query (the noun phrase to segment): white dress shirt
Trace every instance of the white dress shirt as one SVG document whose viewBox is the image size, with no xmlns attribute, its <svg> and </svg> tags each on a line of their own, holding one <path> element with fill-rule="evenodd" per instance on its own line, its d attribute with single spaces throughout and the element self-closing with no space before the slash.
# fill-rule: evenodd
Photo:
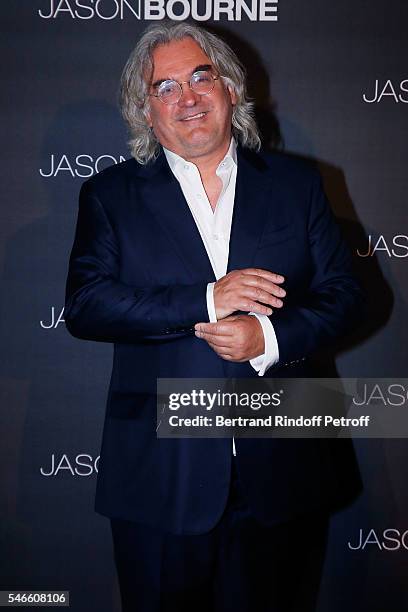
<svg viewBox="0 0 408 612">
<path fill-rule="evenodd" d="M 230 235 L 234 203 L 237 172 L 237 166 L 236 143 L 232 137 L 228 152 L 217 168 L 216 173 L 222 182 L 222 189 L 214 211 L 211 206 L 202 183 L 199 171 L 196 165 L 185 160 L 173 152 L 163 147 L 166 158 L 171 170 L 178 181 L 200 234 L 217 280 L 226 274 L 228 262 Z M 277 340 L 273 326 L 269 318 L 265 315 L 249 313 L 257 317 L 262 327 L 265 345 L 265 353 L 250 360 L 251 365 L 259 376 L 263 376 L 266 370 L 280 359 Z M 215 283 L 209 283 L 207 287 L 207 307 L 210 322 L 217 322 L 213 293 Z"/>
</svg>

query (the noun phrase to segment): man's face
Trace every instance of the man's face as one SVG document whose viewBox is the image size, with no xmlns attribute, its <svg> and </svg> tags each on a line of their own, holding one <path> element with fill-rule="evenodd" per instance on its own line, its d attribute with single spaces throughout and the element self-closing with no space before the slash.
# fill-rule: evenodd
<svg viewBox="0 0 408 612">
<path fill-rule="evenodd" d="M 148 125 L 152 127 L 157 138 L 163 146 L 190 161 L 202 157 L 222 159 L 229 146 L 231 135 L 231 126 L 232 108 L 236 101 L 235 93 L 220 78 L 215 81 L 214 89 L 208 94 L 200 96 L 191 90 L 187 82 L 182 85 L 183 93 L 177 104 L 166 105 L 158 97 L 150 96 L 150 110 L 147 116 Z M 217 74 L 212 62 L 193 39 L 187 38 L 158 46 L 153 53 L 153 74 L 151 80 L 152 85 L 166 79 L 173 79 L 179 82 L 190 80 L 191 76 L 199 67 L 207 65 L 212 66 L 214 75 Z M 149 93 L 156 93 L 157 88 L 150 86 Z"/>
</svg>

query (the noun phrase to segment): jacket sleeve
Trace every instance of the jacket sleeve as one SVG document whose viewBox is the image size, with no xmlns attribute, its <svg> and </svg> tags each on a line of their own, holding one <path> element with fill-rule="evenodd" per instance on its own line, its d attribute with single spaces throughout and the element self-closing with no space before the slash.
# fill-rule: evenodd
<svg viewBox="0 0 408 612">
<path fill-rule="evenodd" d="M 84 339 L 109 342 L 134 343 L 144 339 L 153 340 L 165 340 L 194 332 L 192 328 L 196 322 L 208 320 L 206 301 L 206 282 L 187 285 L 180 284 L 149 287 L 130 286 L 119 281 L 120 253 L 116 235 L 105 210 L 88 180 L 83 185 L 80 192 L 78 217 L 74 242 L 70 258 L 68 276 L 66 286 L 66 299 L 64 315 L 67 329 L 73 336 Z"/>
<path fill-rule="evenodd" d="M 335 220 L 323 190 L 320 176 L 317 171 L 312 184 L 308 220 L 308 236 L 314 269 L 314 273 L 308 291 L 287 306 L 275 311 L 270 318 L 276 334 L 279 348 L 279 362 L 276 367 L 287 365 L 300 361 L 318 349 L 331 344 L 337 338 L 348 332 L 362 316 L 364 300 L 363 292 L 352 271 L 352 259 L 348 248 L 342 237 L 340 229 Z"/>
</svg>

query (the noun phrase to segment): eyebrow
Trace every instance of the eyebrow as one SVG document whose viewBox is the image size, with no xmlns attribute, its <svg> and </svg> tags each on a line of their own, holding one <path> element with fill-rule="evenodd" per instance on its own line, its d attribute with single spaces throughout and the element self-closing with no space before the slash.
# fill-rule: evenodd
<svg viewBox="0 0 408 612">
<path fill-rule="evenodd" d="M 199 71 L 211 70 L 214 67 L 210 64 L 203 64 L 196 66 L 192 71 L 191 75 Z M 168 80 L 175 80 L 177 79 L 168 78 L 166 79 L 160 79 L 154 82 L 151 86 L 155 88 L 159 87 L 162 83 Z"/>
</svg>

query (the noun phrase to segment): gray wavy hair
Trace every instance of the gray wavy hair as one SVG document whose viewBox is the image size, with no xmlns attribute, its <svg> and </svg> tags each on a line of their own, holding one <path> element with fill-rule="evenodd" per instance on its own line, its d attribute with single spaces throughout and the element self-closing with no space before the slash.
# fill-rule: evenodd
<svg viewBox="0 0 408 612">
<path fill-rule="evenodd" d="M 148 27 L 132 52 L 123 70 L 120 88 L 120 103 L 122 114 L 129 127 L 132 138 L 129 142 L 132 155 L 139 163 L 146 164 L 157 157 L 161 148 L 153 130 L 147 125 L 146 114 L 149 110 L 148 81 L 153 69 L 152 55 L 157 46 L 190 37 L 198 44 L 213 64 L 225 83 L 235 91 L 237 102 L 233 108 L 232 119 L 232 132 L 235 138 L 241 145 L 254 150 L 259 150 L 261 142 L 253 111 L 253 103 L 248 98 L 245 80 L 245 69 L 231 48 L 219 37 L 193 24 L 182 22 L 164 22 Z"/>
</svg>

